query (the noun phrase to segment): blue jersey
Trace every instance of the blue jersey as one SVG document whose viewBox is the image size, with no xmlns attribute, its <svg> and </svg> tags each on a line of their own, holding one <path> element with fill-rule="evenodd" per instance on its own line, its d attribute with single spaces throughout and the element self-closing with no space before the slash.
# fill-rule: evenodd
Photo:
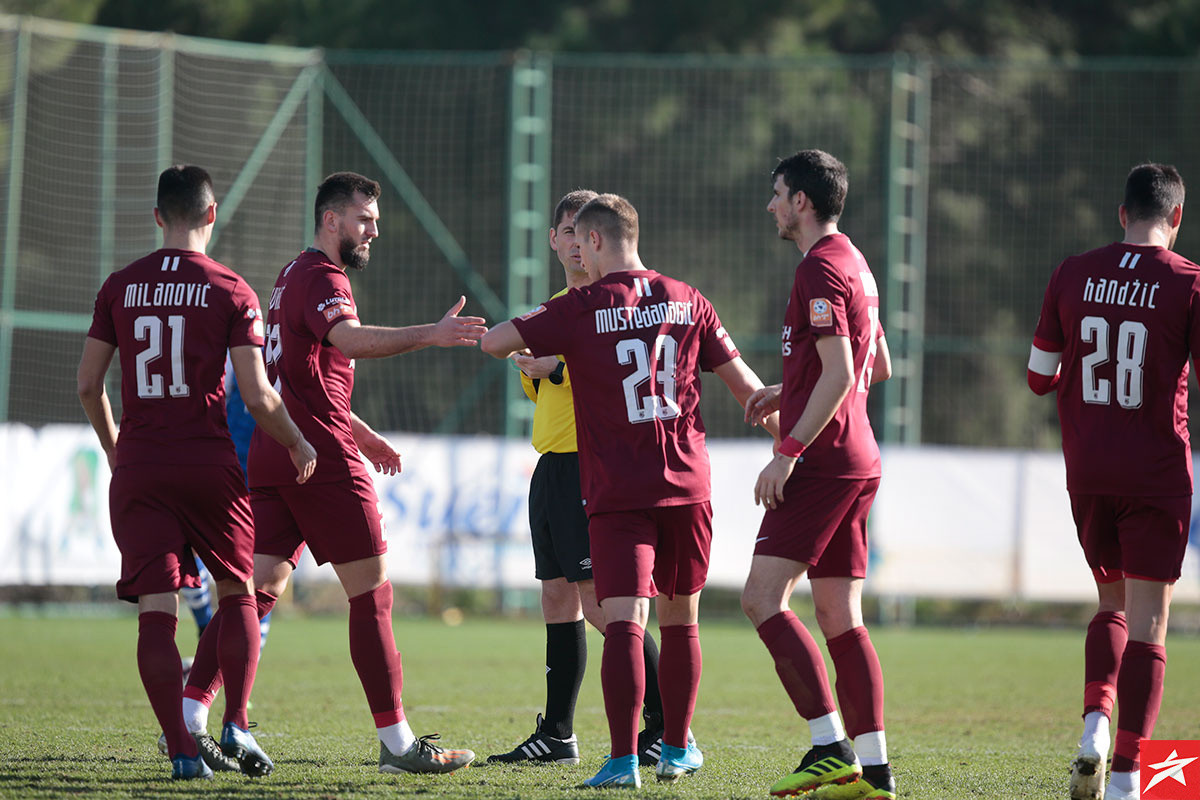
<svg viewBox="0 0 1200 800">
<path fill-rule="evenodd" d="M 231 361 L 227 355 L 225 379 L 227 421 L 229 432 L 235 446 L 236 454 L 244 475 L 247 474 L 247 458 L 251 439 L 256 423 L 243 402 Z"/>
</svg>

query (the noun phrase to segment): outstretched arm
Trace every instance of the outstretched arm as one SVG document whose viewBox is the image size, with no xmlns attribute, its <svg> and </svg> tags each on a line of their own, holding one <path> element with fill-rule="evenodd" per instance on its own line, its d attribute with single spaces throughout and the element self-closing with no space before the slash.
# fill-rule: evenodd
<svg viewBox="0 0 1200 800">
<path fill-rule="evenodd" d="M 346 320 L 335 325 L 325 337 L 348 358 L 379 358 L 408 353 L 431 346 L 445 347 L 474 346 L 487 330 L 481 317 L 458 317 L 465 304 L 465 297 L 460 297 L 456 304 L 451 307 L 437 323 L 400 327 L 363 326 L 356 320 Z"/>
<path fill-rule="evenodd" d="M 288 413 L 280 396 L 269 383 L 263 361 L 261 348 L 255 345 L 243 345 L 230 348 L 230 358 L 244 404 L 256 423 L 268 435 L 286 448 L 297 471 L 296 483 L 304 483 L 312 476 L 316 465 L 316 451 L 303 436 Z"/>
<path fill-rule="evenodd" d="M 525 350 L 526 344 L 517 328 L 508 320 L 496 325 L 483 336 L 481 343 L 483 351 L 494 357 L 502 359 L 507 358 L 515 352 Z"/>
<path fill-rule="evenodd" d="M 111 469 L 115 467 L 115 451 L 118 433 L 104 384 L 104 378 L 116 349 L 112 344 L 92 337 L 87 337 L 77 374 L 77 389 L 81 404 L 97 436 Z"/>
</svg>

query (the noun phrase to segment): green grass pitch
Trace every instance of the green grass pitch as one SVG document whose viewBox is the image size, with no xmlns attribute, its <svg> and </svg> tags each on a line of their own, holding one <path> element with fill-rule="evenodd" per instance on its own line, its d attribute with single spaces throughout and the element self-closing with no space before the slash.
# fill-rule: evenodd
<svg viewBox="0 0 1200 800">
<path fill-rule="evenodd" d="M 172 784 L 168 764 L 154 749 L 158 732 L 135 671 L 135 619 L 0 619 L 0 798 L 155 798 L 159 797 L 328 798 L 460 797 L 530 800 L 598 795 L 577 785 L 597 769 L 608 747 L 598 679 L 601 638 L 590 633 L 590 663 L 576 718 L 584 762 L 574 767 L 474 767 L 449 776 L 385 776 L 376 772 L 377 745 L 363 694 L 348 659 L 345 618 L 308 618 L 280 614 L 263 657 L 251 709 L 260 741 L 278 764 L 272 777 L 256 781 L 224 773 L 211 782 Z M 971 798 L 1062 798 L 1079 725 L 1083 630 L 879 629 L 872 633 L 886 673 L 889 746 L 902 797 L 920 800 Z M 439 730 L 446 745 L 472 747 L 481 757 L 508 749 L 528 735 L 543 699 L 543 626 L 531 621 L 473 620 L 454 628 L 429 620 L 403 619 L 396 622 L 397 640 L 404 656 L 406 709 L 418 735 Z M 765 798 L 768 785 L 793 768 L 808 744 L 807 729 L 795 715 L 775 675 L 770 659 L 748 623 L 725 621 L 701 626 L 706 665 L 693 728 L 707 759 L 703 770 L 670 786 L 656 784 L 651 770 L 643 770 L 644 788 L 634 796 L 696 798 Z M 1157 738 L 1198 738 L 1195 712 L 1200 705 L 1200 639 L 1178 635 L 1170 640 L 1167 685 Z M 193 627 L 185 618 L 179 639 L 183 649 L 194 647 Z M 222 700 L 218 699 L 210 727 L 217 731 Z"/>
</svg>

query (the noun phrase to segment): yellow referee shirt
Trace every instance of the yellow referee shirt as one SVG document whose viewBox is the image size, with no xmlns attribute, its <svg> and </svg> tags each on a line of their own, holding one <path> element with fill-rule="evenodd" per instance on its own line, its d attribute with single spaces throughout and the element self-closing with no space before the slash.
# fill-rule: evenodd
<svg viewBox="0 0 1200 800">
<path fill-rule="evenodd" d="M 577 445 L 574 410 L 569 375 L 564 364 L 562 384 L 555 385 L 547 378 L 538 380 L 535 388 L 534 381 L 522 372 L 521 379 L 525 393 L 536 405 L 534 413 L 532 431 L 532 444 L 539 453 L 577 453 Z M 569 289 L 565 288 L 552 297 L 563 296 Z"/>
</svg>

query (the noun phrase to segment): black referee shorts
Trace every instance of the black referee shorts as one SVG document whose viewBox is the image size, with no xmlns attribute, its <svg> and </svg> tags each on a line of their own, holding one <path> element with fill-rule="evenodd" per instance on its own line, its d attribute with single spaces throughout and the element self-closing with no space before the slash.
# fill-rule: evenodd
<svg viewBox="0 0 1200 800">
<path fill-rule="evenodd" d="M 593 579 L 588 534 L 588 520 L 582 504 L 578 453 L 544 453 L 539 460 L 531 480 L 529 499 L 529 512 L 535 563 L 535 577 L 542 581 L 565 577 L 568 582 Z"/>
</svg>

